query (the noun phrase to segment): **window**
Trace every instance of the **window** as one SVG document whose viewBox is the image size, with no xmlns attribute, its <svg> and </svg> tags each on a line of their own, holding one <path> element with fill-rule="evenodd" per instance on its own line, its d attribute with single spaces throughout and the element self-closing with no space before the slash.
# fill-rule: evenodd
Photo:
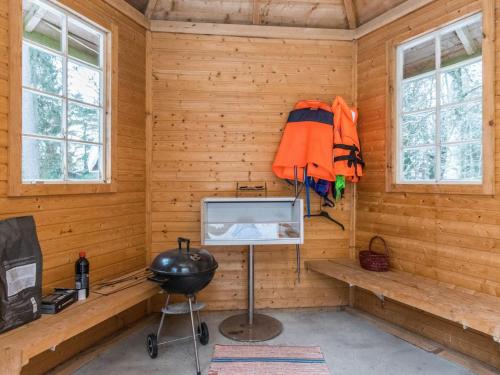
<svg viewBox="0 0 500 375">
<path fill-rule="evenodd" d="M 22 80 L 22 149 L 21 178 L 23 184 L 38 183 L 100 183 L 109 182 L 110 174 L 107 158 L 109 158 L 109 139 L 107 100 L 106 54 L 107 32 L 48 1 L 42 0 L 23 0 Z"/>
<path fill-rule="evenodd" d="M 396 49 L 396 142 L 397 146 L 396 159 L 396 183 L 403 184 L 481 184 L 483 180 L 483 31 L 481 14 L 477 14 L 406 43 L 400 44 Z"/>
</svg>

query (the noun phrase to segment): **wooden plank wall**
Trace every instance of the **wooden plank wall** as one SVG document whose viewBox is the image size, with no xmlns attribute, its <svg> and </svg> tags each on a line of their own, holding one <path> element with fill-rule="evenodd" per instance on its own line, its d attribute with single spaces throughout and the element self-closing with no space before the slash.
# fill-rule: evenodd
<svg viewBox="0 0 500 375">
<path fill-rule="evenodd" d="M 235 196 L 235 181 L 267 181 L 270 196 L 291 195 L 291 189 L 272 175 L 271 166 L 288 113 L 299 99 L 319 99 L 329 102 L 337 95 L 342 95 L 348 101 L 352 100 L 353 46 L 351 42 L 286 40 L 152 33 L 152 86 L 153 112 L 151 193 L 152 219 L 152 257 L 162 250 L 176 247 L 176 238 L 181 235 L 193 239 L 193 247 L 200 244 L 200 199 L 209 196 Z M 346 300 L 346 288 L 327 279 L 304 270 L 302 284 L 296 284 L 294 246 L 256 248 L 256 307 L 288 307 L 338 305 Z M 246 249 L 239 247 L 211 247 L 220 265 L 214 280 L 200 298 L 208 302 L 211 309 L 246 309 Z M 303 259 L 348 257 L 350 204 L 347 198 L 331 213 L 347 226 L 346 232 L 322 219 L 307 220 Z"/>
<path fill-rule="evenodd" d="M 0 219 L 24 215 L 34 215 L 43 254 L 44 267 L 43 280 L 45 290 L 57 286 L 72 286 L 74 282 L 74 264 L 80 250 L 86 250 L 91 264 L 91 280 L 98 280 L 145 266 L 145 133 L 145 30 L 116 10 L 100 0 L 84 1 L 64 0 L 70 6 L 74 2 L 107 18 L 112 18 L 119 28 L 118 97 L 118 140 L 118 179 L 118 192 L 111 194 L 11 198 L 7 197 L 8 130 L 7 126 L 8 106 L 8 1 L 0 1 Z"/>
<path fill-rule="evenodd" d="M 358 99 L 360 115 L 360 133 L 367 165 L 366 176 L 358 186 L 357 207 L 356 243 L 358 249 L 366 248 L 370 237 L 376 234 L 382 235 L 389 243 L 393 266 L 398 269 L 414 273 L 452 284 L 500 297 L 500 197 L 435 194 L 385 193 L 385 171 L 387 160 L 385 139 L 386 131 L 386 71 L 386 41 L 395 36 L 427 30 L 480 8 L 480 2 L 468 0 L 438 0 L 425 7 L 358 40 Z M 379 301 L 364 293 L 357 294 L 357 306 L 460 350 L 499 366 L 500 348 L 490 339 L 485 339 L 456 327 L 452 329 L 449 323 L 430 317 L 415 319 L 416 312 L 401 305 L 386 303 L 386 308 L 379 308 Z M 496 189 L 500 189 L 500 172 L 498 161 L 500 133 L 497 128 Z M 500 51 L 500 30 L 497 25 L 497 47 Z M 496 0 L 498 23 L 499 17 L 500 0 Z M 497 112 L 497 123 L 500 119 L 500 112 Z M 500 72 L 497 64 L 497 81 Z M 497 83 L 497 97 L 500 88 Z"/>
</svg>

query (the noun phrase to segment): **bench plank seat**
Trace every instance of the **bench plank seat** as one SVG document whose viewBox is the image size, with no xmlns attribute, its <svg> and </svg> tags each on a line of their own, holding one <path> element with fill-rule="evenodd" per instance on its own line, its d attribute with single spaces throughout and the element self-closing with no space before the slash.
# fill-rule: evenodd
<svg viewBox="0 0 500 375">
<path fill-rule="evenodd" d="M 160 291 L 159 285 L 144 279 L 138 282 L 130 283 L 124 287 L 117 284 L 112 287 L 103 288 L 106 295 L 91 292 L 88 300 L 76 302 L 65 310 L 55 315 L 44 315 L 39 319 L 7 332 L 0 334 L 0 374 L 19 374 L 20 369 L 3 367 L 3 363 L 13 363 L 12 367 L 19 363 L 15 361 L 16 355 L 21 357 L 21 366 L 26 365 L 30 359 L 47 350 L 53 349 L 65 341 L 144 301 L 148 300 Z M 109 290 L 113 288 L 117 288 L 116 293 Z"/>
<path fill-rule="evenodd" d="M 427 278 L 401 271 L 377 272 L 368 271 L 361 268 L 357 262 L 348 259 L 344 260 L 330 260 L 310 261 L 306 262 L 306 268 L 344 282 L 370 291 L 381 297 L 388 298 L 419 309 L 460 324 L 465 328 L 470 328 L 491 336 L 496 342 L 500 342 L 500 298 L 471 290 L 456 287 Z"/>
</svg>

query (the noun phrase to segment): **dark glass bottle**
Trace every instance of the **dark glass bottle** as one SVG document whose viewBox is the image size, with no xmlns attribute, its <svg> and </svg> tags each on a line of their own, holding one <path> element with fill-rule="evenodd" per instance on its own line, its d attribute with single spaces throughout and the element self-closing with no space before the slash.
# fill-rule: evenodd
<svg viewBox="0 0 500 375">
<path fill-rule="evenodd" d="M 79 254 L 79 258 L 75 264 L 75 287 L 78 291 L 78 299 L 81 300 L 87 298 L 89 295 L 89 262 L 86 258 L 86 253 L 82 251 Z"/>
</svg>

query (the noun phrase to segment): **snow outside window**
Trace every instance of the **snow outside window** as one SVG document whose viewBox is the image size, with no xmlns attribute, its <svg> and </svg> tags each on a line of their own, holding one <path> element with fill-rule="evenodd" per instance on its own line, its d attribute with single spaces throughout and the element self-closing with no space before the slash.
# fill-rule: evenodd
<svg viewBox="0 0 500 375">
<path fill-rule="evenodd" d="M 483 125 L 483 96 L 482 21 L 480 13 L 401 45 L 397 49 L 397 183 L 482 183 L 483 147 L 482 139 Z"/>
</svg>

